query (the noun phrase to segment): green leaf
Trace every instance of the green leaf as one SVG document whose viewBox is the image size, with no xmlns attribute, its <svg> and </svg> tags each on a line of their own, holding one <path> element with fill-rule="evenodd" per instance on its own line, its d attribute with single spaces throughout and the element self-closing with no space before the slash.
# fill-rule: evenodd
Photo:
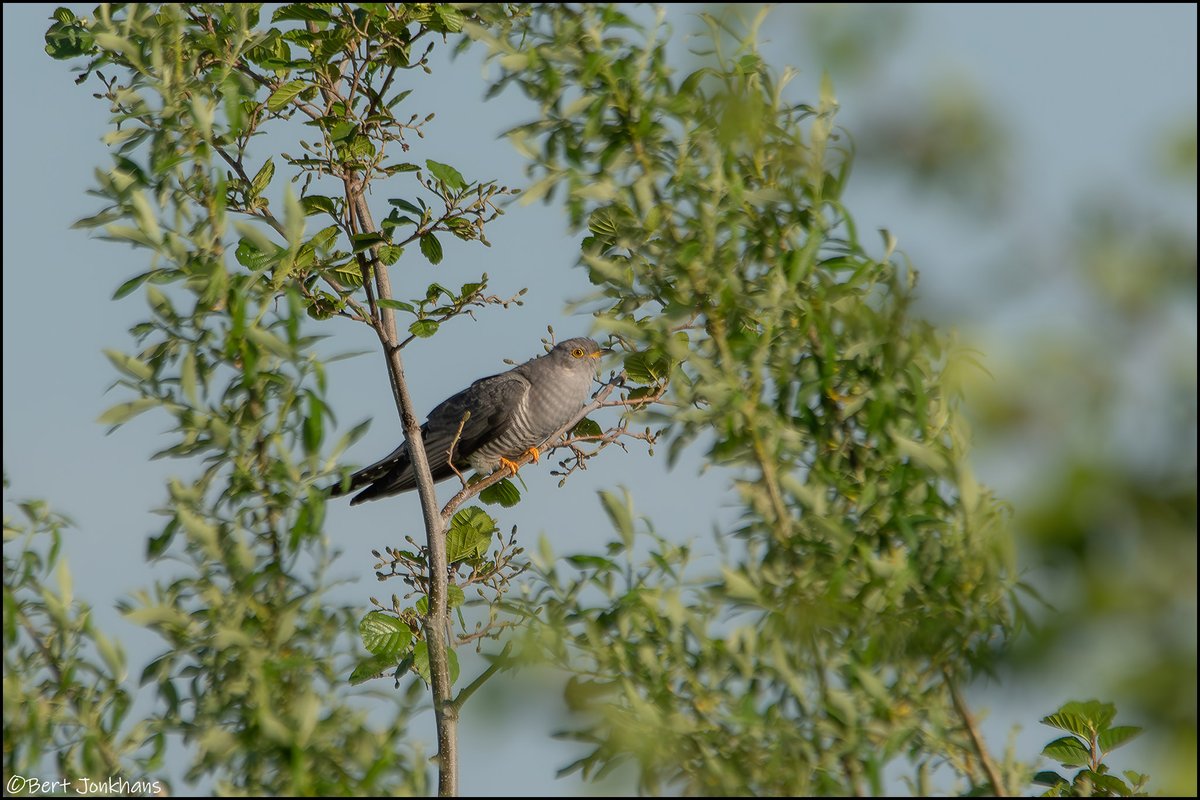
<svg viewBox="0 0 1200 800">
<path fill-rule="evenodd" d="M 425 163 L 431 174 L 450 189 L 455 191 L 460 190 L 465 186 L 465 181 L 462 175 L 454 168 L 448 165 L 429 159 L 427 159 Z"/>
<path fill-rule="evenodd" d="M 410 313 L 415 313 L 415 307 L 410 303 L 389 298 L 381 298 L 376 303 L 381 307 L 404 311 Z"/>
<path fill-rule="evenodd" d="M 482 509 L 475 507 L 468 507 L 456 512 L 451 521 L 451 528 L 469 528 L 483 534 L 490 535 L 498 529 L 494 520 Z"/>
<path fill-rule="evenodd" d="M 190 540 L 201 545 L 210 557 L 216 557 L 220 551 L 219 541 L 220 537 L 218 528 L 206 517 L 196 513 L 185 507 L 180 506 L 175 509 L 176 516 L 185 532 L 189 535 Z"/>
<path fill-rule="evenodd" d="M 1128 796 L 1133 793 L 1128 786 L 1118 777 L 1114 775 L 1099 773 L 1086 768 L 1076 775 L 1074 781 L 1075 786 L 1079 786 L 1083 780 L 1090 781 L 1093 787 L 1103 791 L 1096 794 L 1105 795 Z"/>
<path fill-rule="evenodd" d="M 181 361 L 180 370 L 180 386 L 185 399 L 193 406 L 198 405 L 197 384 L 197 372 L 195 351 L 189 348 Z"/>
<path fill-rule="evenodd" d="M 117 219 L 121 219 L 123 215 L 119 209 L 112 208 L 100 212 L 95 215 L 79 219 L 71 225 L 71 229 L 87 229 L 106 225 Z"/>
<path fill-rule="evenodd" d="M 283 359 L 288 359 L 294 356 L 292 349 L 283 339 L 267 329 L 259 327 L 248 327 L 246 331 L 246 337 L 256 345 L 276 356 Z"/>
<path fill-rule="evenodd" d="M 306 215 L 312 215 L 320 213 L 326 213 L 332 215 L 336 214 L 336 204 L 333 198 L 321 195 L 312 194 L 304 196 L 301 200 Z"/>
<path fill-rule="evenodd" d="M 622 233 L 628 231 L 637 225 L 636 215 L 626 206 L 617 204 L 600 207 L 592 212 L 588 220 L 588 227 L 591 232 L 602 239 L 607 243 L 611 243 Z"/>
<path fill-rule="evenodd" d="M 462 31 L 466 20 L 464 16 L 459 10 L 448 4 L 438 3 L 433 6 L 434 15 L 439 19 L 441 24 L 433 27 L 440 32 L 458 33 Z"/>
<path fill-rule="evenodd" d="M 423 255 L 434 265 L 439 264 L 443 258 L 443 250 L 441 244 L 433 234 L 423 234 L 420 239 L 420 248 Z"/>
<path fill-rule="evenodd" d="M 293 253 L 302 245 L 306 225 L 306 214 L 290 183 L 284 185 L 284 224 L 287 241 Z"/>
<path fill-rule="evenodd" d="M 437 331 L 439 327 L 439 323 L 434 320 L 424 319 L 426 320 L 418 320 L 411 324 L 408 329 L 411 334 L 420 338 L 427 338 L 433 336 Z"/>
<path fill-rule="evenodd" d="M 312 299 L 308 301 L 307 312 L 311 318 L 321 320 L 330 319 L 344 307 L 344 302 L 332 295 L 323 291 L 317 291 Z"/>
<path fill-rule="evenodd" d="M 137 381 L 146 381 L 153 377 L 154 373 L 153 367 L 141 360 L 112 349 L 103 349 L 102 351 L 112 364 L 119 371 Z"/>
<path fill-rule="evenodd" d="M 275 172 L 275 166 L 272 159 L 268 159 L 251 181 L 250 188 L 250 192 L 251 196 L 257 197 L 267 188 Z"/>
<path fill-rule="evenodd" d="M 398 198 L 396 199 L 388 199 L 390 204 L 397 207 L 414 214 L 419 217 L 423 217 L 424 213 L 422 209 L 408 200 Z"/>
<path fill-rule="evenodd" d="M 257 272 L 266 268 L 277 259 L 275 255 L 265 253 L 248 239 L 241 239 L 235 251 L 235 257 L 239 264 L 252 271 Z M 273 254 L 276 248 L 271 245 Z"/>
<path fill-rule="evenodd" d="M 1040 771 L 1033 776 L 1032 782 L 1036 784 L 1053 787 L 1060 785 L 1069 785 L 1069 781 L 1065 778 L 1057 773 L 1052 771 Z"/>
<path fill-rule="evenodd" d="M 144 398 L 119 404 L 109 407 L 96 421 L 103 425 L 117 426 L 122 424 L 151 408 L 161 405 L 160 401 L 154 398 Z"/>
<path fill-rule="evenodd" d="M 1070 732 L 1089 739 L 1092 735 L 1093 731 L 1087 720 L 1079 715 L 1059 712 L 1043 718 L 1040 723 L 1062 730 Z"/>
<path fill-rule="evenodd" d="M 634 532 L 634 515 L 632 503 L 628 490 L 623 490 L 623 495 L 619 498 L 614 492 L 600 491 L 599 496 L 605 511 L 609 517 L 610 521 L 619 534 L 627 548 L 631 548 L 633 544 Z"/>
<path fill-rule="evenodd" d="M 413 656 L 413 666 L 422 679 L 428 684 L 431 679 L 431 671 L 428 652 L 428 645 L 425 641 L 421 641 L 414 647 Z M 460 669 L 456 651 L 449 648 L 446 653 L 448 674 L 451 684 L 456 682 L 460 673 Z"/>
<path fill-rule="evenodd" d="M 481 491 L 479 497 L 482 503 L 493 505 L 499 505 L 505 508 L 514 507 L 520 500 L 521 496 L 519 491 L 510 479 L 506 478 Z"/>
<path fill-rule="evenodd" d="M 1093 731 L 1098 731 L 1106 727 L 1112 722 L 1116 715 L 1115 705 L 1094 699 L 1086 701 L 1071 701 L 1066 703 L 1058 710 L 1058 714 L 1074 715 L 1082 717 L 1087 720 Z"/>
<path fill-rule="evenodd" d="M 308 242 L 314 249 L 324 251 L 328 250 L 335 244 L 339 234 L 339 230 L 336 225 L 330 225 L 317 232 Z"/>
<path fill-rule="evenodd" d="M 607 572 L 620 570 L 618 564 L 610 559 L 594 555 L 578 554 L 576 555 L 567 556 L 565 560 L 573 566 L 582 569 L 593 569 Z"/>
<path fill-rule="evenodd" d="M 348 120 L 341 120 L 332 125 L 328 134 L 330 141 L 337 143 L 342 141 L 357 133 L 360 129 L 359 125 Z"/>
<path fill-rule="evenodd" d="M 310 393 L 308 414 L 304 418 L 302 434 L 302 439 L 305 453 L 314 454 L 319 452 L 324 433 L 323 419 L 324 415 L 324 406 L 315 394 Z"/>
<path fill-rule="evenodd" d="M 630 390 L 627 395 L 627 400 L 639 400 L 653 396 L 657 394 L 661 391 L 661 387 L 645 386 L 641 386 Z"/>
<path fill-rule="evenodd" d="M 235 229 L 242 234 L 247 245 L 263 254 L 276 253 L 280 249 L 265 231 L 257 225 L 244 220 L 236 220 L 234 224 Z M 259 267 L 249 267 L 254 270 Z"/>
<path fill-rule="evenodd" d="M 376 232 L 366 232 L 368 233 L 355 234 L 350 237 L 353 253 L 359 253 L 365 251 L 371 248 L 387 242 L 387 238 Z"/>
<path fill-rule="evenodd" d="M 310 86 L 309 82 L 301 79 L 295 79 L 278 87 L 267 99 L 267 108 L 272 111 L 278 111 L 282 109 Z"/>
<path fill-rule="evenodd" d="M 93 34 L 93 39 L 102 49 L 115 52 L 123 55 L 135 64 L 139 62 L 139 49 L 133 40 L 115 34 L 98 32 Z"/>
<path fill-rule="evenodd" d="M 362 273 L 356 261 L 346 260 L 345 261 L 335 262 L 327 266 L 326 271 L 332 273 L 336 280 L 344 286 L 352 288 L 358 288 L 362 286 Z"/>
<path fill-rule="evenodd" d="M 1122 773 L 1129 784 L 1137 789 L 1149 781 L 1149 776 L 1132 770 L 1124 770 Z"/>
<path fill-rule="evenodd" d="M 351 674 L 348 680 L 351 685 L 358 685 L 374 678 L 381 677 L 397 665 L 396 659 L 376 655 L 360 661 Z"/>
<path fill-rule="evenodd" d="M 1099 731 L 1098 743 L 1103 753 L 1107 753 L 1121 746 L 1141 733 L 1143 729 L 1137 726 L 1117 726 Z"/>
<path fill-rule="evenodd" d="M 393 616 L 379 611 L 372 611 L 361 619 L 359 630 L 364 647 L 372 654 L 389 657 L 392 664 L 396 663 L 401 655 L 406 652 L 413 639 L 412 631 L 407 624 Z"/>
<path fill-rule="evenodd" d="M 97 630 L 94 635 L 95 644 L 99 653 L 111 675 L 123 681 L 126 673 L 126 661 L 124 652 L 120 645 L 107 637 Z M 60 562 L 65 566 L 67 561 Z"/>
<path fill-rule="evenodd" d="M 950 463 L 944 454 L 934 447 L 896 433 L 890 435 L 898 451 L 901 455 L 909 458 L 914 462 L 940 474 L 948 472 Z"/>
<path fill-rule="evenodd" d="M 1042 719 L 1041 723 L 1074 733 L 1088 740 L 1107 727 L 1116 716 L 1115 705 L 1095 700 L 1087 701 L 1072 701 L 1064 704 L 1057 712 Z"/>
<path fill-rule="evenodd" d="M 301 3 L 294 3 L 285 5 L 276 10 L 272 16 L 272 22 L 289 21 L 303 21 L 328 22 L 332 20 L 330 12 L 317 4 Z"/>
<path fill-rule="evenodd" d="M 670 367 L 669 362 L 665 357 L 649 352 L 637 352 L 626 355 L 623 366 L 628 377 L 635 382 L 645 384 L 658 384 L 668 376 Z"/>
<path fill-rule="evenodd" d="M 362 160 L 367 160 L 375 156 L 376 152 L 376 148 L 370 137 L 363 135 L 356 135 L 350 141 L 349 149 L 350 155 Z"/>
<path fill-rule="evenodd" d="M 70 606 L 73 601 L 73 582 L 71 577 L 69 564 L 66 559 L 60 559 L 55 568 L 55 575 L 60 602 L 65 606 Z"/>
<path fill-rule="evenodd" d="M 395 95 L 386 103 L 386 108 L 391 109 L 409 96 L 413 90 L 411 89 L 406 89 L 399 92 Z M 412 164 L 403 164 L 397 165 L 406 169 L 403 171 L 416 171 L 420 167 Z"/>
<path fill-rule="evenodd" d="M 379 245 L 377 252 L 377 256 L 383 264 L 389 266 L 397 262 L 403 253 L 404 248 L 398 245 L 389 244 Z"/>
<path fill-rule="evenodd" d="M 1078 767 L 1086 765 L 1089 761 L 1090 753 L 1087 747 L 1074 736 L 1065 736 L 1051 742 L 1043 748 L 1042 755 L 1053 759 L 1069 767 Z"/>
<path fill-rule="evenodd" d="M 575 427 L 569 435 L 573 437 L 600 436 L 604 433 L 601 426 L 592 419 L 585 417 Z"/>
<path fill-rule="evenodd" d="M 482 558 L 486 555 L 494 533 L 497 529 L 495 522 L 488 514 L 478 507 L 468 507 L 455 514 L 446 535 L 447 560 L 452 564 L 461 561 Z"/>
<path fill-rule="evenodd" d="M 724 593 L 733 599 L 749 601 L 757 603 L 761 601 L 761 595 L 759 589 L 745 573 L 728 567 L 722 567 Z"/>
<path fill-rule="evenodd" d="M 157 243 L 162 242 L 162 236 L 155 209 L 143 190 L 139 189 L 131 193 L 130 199 L 133 210 L 133 217 L 137 224 L 138 228 L 150 242 Z"/>
<path fill-rule="evenodd" d="M 428 645 L 426 641 L 418 641 L 414 647 L 412 655 L 413 663 L 413 668 L 427 685 L 431 679 L 431 675 L 428 652 Z"/>
</svg>

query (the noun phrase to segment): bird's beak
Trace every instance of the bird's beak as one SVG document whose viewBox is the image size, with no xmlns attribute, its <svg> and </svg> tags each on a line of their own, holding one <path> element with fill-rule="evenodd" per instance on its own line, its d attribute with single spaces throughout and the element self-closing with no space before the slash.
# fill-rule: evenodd
<svg viewBox="0 0 1200 800">
<path fill-rule="evenodd" d="M 594 359 L 598 359 L 613 352 L 612 348 L 602 348 L 597 351 L 590 354 L 590 357 Z"/>
</svg>

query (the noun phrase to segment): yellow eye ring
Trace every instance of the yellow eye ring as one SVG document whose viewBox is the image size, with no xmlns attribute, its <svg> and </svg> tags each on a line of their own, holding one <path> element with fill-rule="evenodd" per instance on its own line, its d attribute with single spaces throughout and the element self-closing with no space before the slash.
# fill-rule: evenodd
<svg viewBox="0 0 1200 800">
<path fill-rule="evenodd" d="M 581 348 L 576 347 L 571 352 L 572 357 L 581 358 L 585 355 L 585 351 Z"/>
</svg>

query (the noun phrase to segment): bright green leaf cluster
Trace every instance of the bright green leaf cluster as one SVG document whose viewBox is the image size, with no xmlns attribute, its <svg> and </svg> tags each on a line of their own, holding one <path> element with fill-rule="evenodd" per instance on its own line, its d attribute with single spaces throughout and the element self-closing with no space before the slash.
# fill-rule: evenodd
<svg viewBox="0 0 1200 800">
<path fill-rule="evenodd" d="M 1113 704 L 1092 700 L 1067 702 L 1057 712 L 1041 719 L 1042 723 L 1069 733 L 1048 743 L 1041 754 L 1056 761 L 1066 768 L 1082 768 L 1070 779 L 1054 771 L 1041 771 L 1034 776 L 1034 782 L 1050 788 L 1041 796 L 1056 797 L 1080 797 L 1093 796 L 1112 797 L 1145 796 L 1141 790 L 1150 778 L 1146 775 L 1126 770 L 1123 779 L 1111 773 L 1104 761 L 1110 753 L 1142 732 L 1138 726 L 1112 726 L 1117 711 Z"/>
</svg>

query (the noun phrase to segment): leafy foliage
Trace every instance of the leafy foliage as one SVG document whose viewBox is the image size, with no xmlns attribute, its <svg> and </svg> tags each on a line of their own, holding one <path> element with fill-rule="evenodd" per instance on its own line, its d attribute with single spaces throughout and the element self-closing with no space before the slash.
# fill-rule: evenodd
<svg viewBox="0 0 1200 800">
<path fill-rule="evenodd" d="M 1148 780 L 1148 776 L 1132 771 L 1125 771 L 1123 779 L 1110 773 L 1104 759 L 1116 748 L 1121 746 L 1140 733 L 1142 728 L 1134 726 L 1112 726 L 1117 711 L 1112 704 L 1092 700 L 1084 702 L 1075 701 L 1064 704 L 1058 711 L 1042 719 L 1042 723 L 1069 733 L 1047 744 L 1042 753 L 1067 768 L 1081 768 L 1071 780 L 1054 771 L 1038 772 L 1034 782 L 1051 787 L 1042 795 L 1051 797 L 1120 796 L 1145 796 L 1141 790 Z"/>
<path fill-rule="evenodd" d="M 97 626 L 91 606 L 74 597 L 71 571 L 61 554 L 64 537 L 72 534 L 73 523 L 41 501 L 18 501 L 19 518 L 4 517 L 4 777 L 58 774 L 76 791 L 85 792 L 83 778 L 125 778 L 132 782 L 149 774 L 149 768 L 160 762 L 165 737 L 130 715 L 134 695 L 127 683 L 127 659 L 124 649 Z M 19 784 L 6 783 L 9 789 L 22 794 Z M 4 486 L 7 495 L 9 484 L 5 475 Z"/>
<path fill-rule="evenodd" d="M 591 747 L 573 767 L 594 778 L 629 760 L 636 764 L 643 790 L 711 794 L 818 794 L 882 792 L 882 771 L 898 757 L 912 760 L 918 777 L 935 761 L 950 760 L 970 780 L 975 752 L 947 688 L 987 664 L 1014 631 L 1012 551 L 1005 530 L 1005 508 L 973 479 L 966 459 L 968 434 L 956 406 L 956 374 L 969 365 L 969 355 L 907 312 L 917 275 L 886 236 L 882 254 L 868 252 L 840 200 L 852 156 L 833 127 L 837 104 L 828 81 L 815 104 L 788 101 L 789 72 L 776 76 L 755 50 L 754 30 L 740 36 L 713 17 L 703 65 L 678 78 L 666 63 L 664 24 L 644 25 L 617 6 L 550 7 L 512 23 L 504 37 L 474 32 L 489 43 L 502 73 L 493 91 L 514 85 L 538 103 L 542 117 L 509 133 L 531 160 L 533 199 L 561 194 L 575 225 L 588 227 L 580 259 L 596 287 L 599 323 L 636 354 L 625 359 L 628 376 L 644 383 L 666 382 L 675 413 L 653 417 L 666 425 L 669 458 L 699 438 L 712 463 L 728 467 L 743 507 L 740 524 L 722 533 L 728 555 L 719 577 L 695 578 L 689 550 L 650 533 L 648 557 L 634 559 L 632 513 L 613 515 L 622 541 L 569 559 L 576 571 L 540 564 L 546 584 L 531 602 L 545 623 L 537 642 L 549 658 L 578 674 L 590 720 L 569 733 Z"/>
<path fill-rule="evenodd" d="M 155 764 L 168 737 L 182 737 L 192 759 L 187 781 L 211 780 L 222 793 L 333 794 L 425 791 L 424 760 L 402 737 L 424 683 L 432 686 L 440 733 L 482 682 L 512 663 L 508 649 L 451 701 L 460 666 L 453 646 L 497 638 L 521 622 L 526 652 L 570 671 L 566 703 L 579 714 L 565 733 L 588 751 L 566 769 L 594 779 L 632 762 L 644 791 L 696 794 L 884 794 L 886 769 L 928 795 L 930 769 L 946 764 L 971 793 L 1012 791 L 1030 773 L 1011 761 L 995 767 L 956 688 L 990 665 L 1019 627 L 1005 506 L 972 477 L 957 392 L 974 356 L 908 312 L 918 276 L 886 232 L 878 250 L 865 245 L 841 199 L 854 155 L 834 124 L 837 102 L 828 79 L 815 100 L 801 103 L 756 49 L 758 18 L 747 32 L 713 16 L 693 71 L 677 76 L 667 58 L 668 28 L 612 5 L 283 4 L 264 22 L 259 4 L 100 6 L 92 20 L 59 8 L 45 39 L 52 58 L 85 60 L 80 80 L 95 78 L 113 111 L 112 169 L 98 171 L 96 193 L 107 205 L 80 225 L 151 254 L 150 265 L 115 291 L 146 298 L 147 316 L 131 330 L 137 349 L 107 353 L 128 396 L 99 418 L 113 429 L 148 411 L 171 419 L 171 443 L 156 456 L 193 459 L 193 478 L 171 481 L 147 557 L 171 560 L 180 572 L 121 604 L 125 615 L 160 635 L 166 649 L 141 674 L 159 701 L 155 713 L 128 728 L 123 656 L 71 606 L 68 579 L 38 596 L 32 588 L 54 561 L 61 522 L 28 506 L 33 528 L 52 534 L 48 559 L 25 549 L 5 565 L 6 647 L 6 766 L 27 768 L 53 743 L 64 775 Z M 617 538 L 559 562 L 546 550 L 527 599 L 507 597 L 524 552 L 483 508 L 449 509 L 443 540 L 375 551 L 378 579 L 400 578 L 409 589 L 363 615 L 329 604 L 322 481 L 363 426 L 330 443 L 333 416 L 311 326 L 336 317 L 371 325 L 389 355 L 479 307 L 522 302 L 487 294 L 488 273 L 456 289 L 423 281 L 392 297 L 387 268 L 404 260 L 437 270 L 448 236 L 487 245 L 486 228 L 511 190 L 432 159 L 406 160 L 431 117 L 412 110 L 404 75 L 424 71 L 436 39 L 486 43 L 501 71 L 491 93 L 514 87 L 536 102 L 541 114 L 509 135 L 531 164 L 524 202 L 560 198 L 582 239 L 580 260 L 596 290 L 584 302 L 625 353 L 616 402 L 636 411 L 608 432 L 588 417 L 572 428 L 564 478 L 621 435 L 666 443 L 669 461 L 694 442 L 729 476 L 741 508 L 737 523 L 718 532 L 719 570 L 638 517 L 630 494 L 600 494 Z M 1067 732 L 1044 751 L 1079 774 L 1039 773 L 1055 794 L 1138 792 L 1145 776 L 1112 777 L 1100 759 L 1135 733 L 1101 703 L 1067 704 L 1044 721 Z M 354 661 L 351 684 L 382 676 L 409 681 L 381 726 L 348 701 L 342 665 Z M 406 187 L 377 224 L 365 199 L 374 181 Z M 521 499 L 512 481 L 494 478 L 479 499 L 505 509 Z M 60 667 L 95 678 L 90 717 Z M 265 136 L 288 151 L 263 159 L 251 146 Z M 41 717 L 38 692 L 67 700 Z M 663 426 L 658 433 L 627 430 L 633 417 Z M 471 585 L 482 619 L 465 615 Z M 408 336 L 389 340 L 397 311 Z M 80 642 L 95 647 L 99 661 L 75 653 Z M 51 647 L 30 647 L 45 627 Z M 443 781 L 452 754 L 438 752 Z"/>
<path fill-rule="evenodd" d="M 425 766 L 402 738 L 415 693 L 394 697 L 393 715 L 377 727 L 349 701 L 339 663 L 353 643 L 354 611 L 327 602 L 329 556 L 323 533 L 325 493 L 315 485 L 364 426 L 330 443 L 324 366 L 312 353 L 311 319 L 369 320 L 378 310 L 411 314 L 411 337 L 426 337 L 468 308 L 510 302 L 486 294 L 487 275 L 454 291 L 434 283 L 407 303 L 371 294 L 368 282 L 413 244 L 433 263 L 441 259 L 440 234 L 481 242 L 506 188 L 468 179 L 450 165 L 428 160 L 424 167 L 394 158 L 429 120 L 403 110 L 409 92 L 394 80 L 402 71 L 426 68 L 431 41 L 422 53 L 413 42 L 460 31 L 466 18 L 481 22 L 492 10 L 470 13 L 435 5 L 281 6 L 265 22 L 259 4 L 100 6 L 91 20 L 60 8 L 46 37 L 51 57 L 84 60 L 80 80 L 95 79 L 113 111 L 112 169 L 98 171 L 96 193 L 107 205 L 79 225 L 151 253 L 152 267 L 116 290 L 118 298 L 141 292 L 150 310 L 132 330 L 138 350 L 108 353 L 130 395 L 100 417 L 115 428 L 144 412 L 166 412 L 173 441 L 156 456 L 193 459 L 200 469 L 193 479 L 171 481 L 163 508 L 164 528 L 147 542 L 149 558 L 168 557 L 184 571 L 121 603 L 126 617 L 158 633 L 167 648 L 142 672 L 160 704 L 143 726 L 146 737 L 182 736 L 192 758 L 187 781 L 211 780 L 220 792 L 335 795 L 425 790 Z M 363 637 L 373 656 L 428 676 L 432 659 L 404 622 L 375 612 L 364 621 Z M 377 226 L 360 199 L 372 179 L 408 174 L 417 194 L 393 199 L 391 214 Z M 283 157 L 255 157 L 252 145 L 268 133 Z M 459 557 L 479 560 L 476 536 Z"/>
</svg>

